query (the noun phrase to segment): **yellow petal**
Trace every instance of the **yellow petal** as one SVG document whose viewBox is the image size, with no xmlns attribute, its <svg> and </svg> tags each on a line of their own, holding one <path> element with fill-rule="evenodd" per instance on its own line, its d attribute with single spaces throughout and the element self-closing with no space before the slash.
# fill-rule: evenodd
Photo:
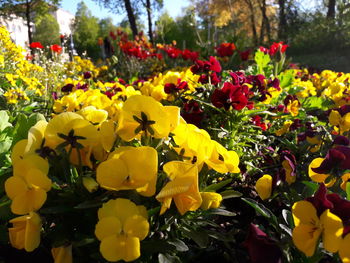
<svg viewBox="0 0 350 263">
<path fill-rule="evenodd" d="M 324 182 L 329 175 L 330 174 L 319 174 L 313 171 L 312 168 L 318 168 L 321 164 L 323 162 L 324 158 L 315 158 L 309 165 L 308 172 L 309 176 L 314 182 L 318 182 L 319 183 Z"/>
<path fill-rule="evenodd" d="M 32 251 L 38 247 L 40 243 L 41 220 L 38 214 L 31 212 L 29 216 L 30 218 L 27 223 L 25 234 L 26 235 L 24 248 L 27 252 L 31 252 Z"/>
<path fill-rule="evenodd" d="M 257 192 L 259 196 L 262 200 L 268 199 L 271 195 L 272 189 L 272 177 L 269 175 L 266 174 L 257 180 L 255 187 Z"/>
<path fill-rule="evenodd" d="M 11 206 L 11 211 L 15 214 L 23 215 L 33 211 L 36 211 L 41 208 L 44 203 L 45 203 L 47 196 L 45 191 L 39 188 L 40 189 L 31 189 L 27 191 L 22 194 L 16 196 L 13 200 Z"/>
<path fill-rule="evenodd" d="M 313 222 L 318 222 L 319 220 L 315 207 L 310 202 L 306 201 L 299 201 L 293 204 L 292 211 L 294 222 L 296 226 L 300 224 L 313 224 Z"/>
<path fill-rule="evenodd" d="M 324 229 L 323 232 L 323 237 L 322 237 L 324 248 L 328 251 L 334 253 L 338 251 L 340 243 L 342 238 L 343 228 L 342 220 L 337 216 L 332 213 L 327 209 L 328 210 L 324 211 L 320 217 L 321 224 L 322 224 Z"/>
<path fill-rule="evenodd" d="M 128 235 L 126 236 L 132 237 L 136 237 L 142 240 L 146 238 L 149 232 L 149 224 L 147 220 L 142 216 L 138 215 L 134 215 L 132 216 L 127 218 L 124 224 L 123 229 L 124 233 Z"/>
<path fill-rule="evenodd" d="M 19 160 L 23 159 L 24 154 L 26 146 L 27 146 L 28 141 L 29 140 L 25 139 L 17 142 L 14 146 L 12 150 L 11 156 L 12 164 L 15 165 L 15 163 Z"/>
<path fill-rule="evenodd" d="M 67 245 L 69 246 L 64 246 L 56 247 L 51 249 L 51 253 L 54 259 L 54 263 L 73 263 L 72 252 L 72 245 Z"/>
<path fill-rule="evenodd" d="M 129 172 L 128 174 L 128 169 L 126 165 L 123 160 L 117 159 L 109 159 L 109 160 L 102 162 L 98 167 L 96 171 L 96 179 L 100 186 L 106 189 L 111 190 L 119 190 L 123 188 L 123 182 L 128 178 Z"/>
<path fill-rule="evenodd" d="M 350 243 L 350 234 L 347 234 L 343 240 L 342 238 L 342 240 L 339 247 L 339 255 L 343 263 L 350 263 L 350 249 L 349 251 Z"/>
<path fill-rule="evenodd" d="M 52 182 L 51 181 L 41 170 L 33 168 L 35 169 L 29 169 L 28 173 L 25 178 L 27 182 L 27 184 L 31 186 L 32 187 L 37 187 L 42 189 L 47 192 L 48 191 L 51 189 Z"/>
<path fill-rule="evenodd" d="M 113 146 L 116 139 L 115 126 L 114 122 L 110 120 L 102 123 L 99 131 L 102 145 L 104 150 L 108 152 L 112 149 Z"/>
<path fill-rule="evenodd" d="M 315 226 L 315 225 L 304 224 L 300 224 L 294 228 L 292 233 L 293 241 L 293 242 L 298 249 L 303 252 L 306 256 L 310 257 L 314 254 L 317 243 L 318 245 L 318 240 L 321 234 L 321 229 L 316 227 Z"/>
<path fill-rule="evenodd" d="M 341 116 L 339 112 L 337 111 L 332 110 L 329 116 L 329 123 L 334 126 L 338 126 L 341 122 L 342 117 Z"/>
<path fill-rule="evenodd" d="M 120 220 L 116 217 L 105 217 L 98 221 L 98 222 L 95 228 L 95 234 L 98 239 L 101 240 L 109 236 L 114 235 L 120 234 L 122 227 Z"/>
<path fill-rule="evenodd" d="M 17 196 L 22 194 L 25 193 L 28 189 L 27 185 L 25 182 L 23 178 L 16 176 L 12 176 L 7 179 L 5 183 L 5 190 L 8 197 L 12 200 Z"/>
<path fill-rule="evenodd" d="M 113 262 L 120 260 L 123 260 L 128 262 L 137 259 L 140 255 L 140 242 L 138 238 L 132 237 L 127 237 L 124 235 L 113 235 L 103 239 L 100 245 L 100 251 L 103 257 L 107 260 Z"/>
<path fill-rule="evenodd" d="M 28 144 L 27 144 L 25 149 L 25 153 L 35 153 L 35 150 L 40 148 L 44 137 L 44 133 L 48 123 L 44 120 L 41 120 L 34 125 L 34 126 L 29 129 L 28 134 Z"/>
<path fill-rule="evenodd" d="M 218 208 L 220 205 L 223 198 L 222 197 L 220 194 L 213 192 L 200 192 L 202 199 L 201 209 L 206 210 L 212 208 Z"/>
</svg>

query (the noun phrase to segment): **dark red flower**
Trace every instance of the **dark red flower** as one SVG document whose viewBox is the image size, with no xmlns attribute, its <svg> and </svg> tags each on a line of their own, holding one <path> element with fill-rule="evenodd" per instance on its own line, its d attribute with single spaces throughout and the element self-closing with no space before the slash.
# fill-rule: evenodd
<svg viewBox="0 0 350 263">
<path fill-rule="evenodd" d="M 84 76 L 83 74 L 84 79 L 89 79 L 93 76 L 92 75 L 90 71 L 84 72 Z"/>
<path fill-rule="evenodd" d="M 244 92 L 244 87 L 242 87 L 238 85 L 233 85 L 233 84 L 229 82 L 225 82 L 223 88 L 221 89 L 215 89 L 212 95 L 211 100 L 211 101 L 215 107 L 220 108 L 224 107 L 226 109 L 224 110 L 229 110 L 230 106 L 237 110 L 240 110 L 247 106 L 248 102 L 248 98 Z"/>
<path fill-rule="evenodd" d="M 325 158 L 322 162 L 319 167 L 315 168 L 312 168 L 313 171 L 320 174 L 325 174 L 330 173 L 333 168 L 337 168 L 345 170 L 346 169 L 350 169 L 350 148 L 346 146 L 340 145 L 329 150 Z"/>
<path fill-rule="evenodd" d="M 215 48 L 217 53 L 219 57 L 232 56 L 234 51 L 236 48 L 234 44 L 235 43 L 221 43 L 220 46 L 219 46 Z"/>
<path fill-rule="evenodd" d="M 68 84 L 67 84 L 61 88 L 61 91 L 64 92 L 71 92 L 74 86 L 74 85 L 70 83 Z"/>
<path fill-rule="evenodd" d="M 244 243 L 243 244 L 247 249 L 250 257 L 251 263 L 282 263 L 282 254 L 281 250 L 275 241 L 273 240 L 264 232 L 255 225 L 250 223 L 250 227 L 248 235 Z"/>
<path fill-rule="evenodd" d="M 250 53 L 251 55 L 251 49 L 248 49 L 244 51 L 239 51 L 239 54 L 242 61 L 247 61 L 249 58 Z"/>
<path fill-rule="evenodd" d="M 203 111 L 198 103 L 198 102 L 191 100 L 183 105 L 183 111 L 181 114 L 181 115 L 185 120 L 188 123 L 196 125 L 197 127 L 201 127 L 201 122 L 203 119 L 204 115 Z"/>
<path fill-rule="evenodd" d="M 309 197 L 305 200 L 311 202 L 316 209 L 317 211 L 318 216 L 320 216 L 325 210 L 334 208 L 333 207 L 333 205 L 327 197 L 327 190 L 326 186 L 322 183 L 321 183 L 318 190 L 317 191 L 314 195 L 313 197 Z"/>
<path fill-rule="evenodd" d="M 33 42 L 30 44 L 30 48 L 36 48 L 43 49 L 44 48 L 40 42 Z"/>
</svg>

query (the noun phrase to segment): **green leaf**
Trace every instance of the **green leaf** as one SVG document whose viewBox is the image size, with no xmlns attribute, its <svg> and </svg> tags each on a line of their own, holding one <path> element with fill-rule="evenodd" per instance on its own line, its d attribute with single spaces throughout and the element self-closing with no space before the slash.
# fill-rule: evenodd
<svg viewBox="0 0 350 263">
<path fill-rule="evenodd" d="M 5 153 L 6 153 L 10 150 L 12 142 L 13 141 L 9 138 L 7 138 L 3 141 L 0 141 L 0 154 Z"/>
<path fill-rule="evenodd" d="M 103 204 L 102 203 L 101 201 L 88 200 L 88 201 L 83 202 L 74 207 L 76 209 L 87 209 L 92 208 L 99 207 Z"/>
<path fill-rule="evenodd" d="M 9 118 L 8 113 L 6 111 L 2 110 L 0 112 L 0 132 L 1 132 L 6 128 L 12 126 L 11 123 L 8 122 Z"/>
<path fill-rule="evenodd" d="M 213 192 L 218 190 L 232 182 L 232 179 L 229 179 L 225 180 L 219 183 L 210 185 L 211 186 L 206 187 L 203 191 L 204 192 Z"/>
<path fill-rule="evenodd" d="M 346 185 L 346 189 L 347 199 L 350 200 L 350 182 L 347 182 Z"/>
<path fill-rule="evenodd" d="M 281 88 L 285 88 L 291 85 L 293 81 L 294 77 L 294 75 L 293 70 L 287 70 L 283 72 L 278 76 L 278 78 L 280 81 L 280 86 Z"/>
<path fill-rule="evenodd" d="M 167 242 L 175 246 L 177 251 L 182 252 L 188 251 L 189 249 L 187 245 L 182 241 L 178 239 L 173 239 L 175 240 L 170 240 Z"/>
<path fill-rule="evenodd" d="M 224 199 L 235 198 L 243 196 L 241 195 L 243 194 L 239 192 L 234 190 L 225 190 L 227 191 L 220 192 L 220 194 L 223 198 Z"/>
<path fill-rule="evenodd" d="M 161 263 L 179 263 L 182 261 L 176 256 L 175 256 L 167 254 L 159 254 L 158 257 L 158 262 Z"/>
<path fill-rule="evenodd" d="M 16 144 L 19 141 L 23 139 L 27 139 L 29 129 L 37 123 L 37 122 L 41 120 L 45 120 L 45 118 L 42 114 L 38 113 L 31 114 L 28 118 L 25 114 L 20 113 L 17 118 L 17 122 L 15 126 L 13 140 L 12 145 Z"/>
<path fill-rule="evenodd" d="M 233 217 L 231 216 L 236 216 L 236 213 L 229 211 L 228 211 L 224 209 L 216 208 L 218 209 L 211 209 L 207 210 L 208 214 L 213 214 L 217 215 L 228 216 Z"/>
<path fill-rule="evenodd" d="M 208 244 L 209 240 L 208 236 L 206 232 L 202 230 L 200 231 L 191 229 L 183 228 L 182 227 L 183 234 L 194 241 L 200 248 L 206 248 Z"/>
<path fill-rule="evenodd" d="M 263 54 L 265 53 L 259 50 L 255 53 L 255 57 L 254 58 L 256 63 L 258 67 L 258 71 L 260 74 L 264 74 L 264 69 L 268 64 L 270 61 L 270 56 L 267 54 Z"/>
<path fill-rule="evenodd" d="M 142 251 L 146 252 L 150 254 L 159 253 L 165 253 L 163 254 L 171 253 L 175 253 L 176 251 L 177 250 L 175 245 L 171 244 L 165 240 L 148 240 L 146 241 L 142 241 L 142 243 L 141 247 Z"/>
<path fill-rule="evenodd" d="M 278 222 L 276 216 L 267 208 L 262 204 L 259 203 L 252 199 L 248 198 L 243 198 L 241 199 L 255 209 L 256 212 L 261 215 L 268 219 L 268 221 L 272 223 L 274 225 L 272 226 L 278 227 Z"/>
</svg>

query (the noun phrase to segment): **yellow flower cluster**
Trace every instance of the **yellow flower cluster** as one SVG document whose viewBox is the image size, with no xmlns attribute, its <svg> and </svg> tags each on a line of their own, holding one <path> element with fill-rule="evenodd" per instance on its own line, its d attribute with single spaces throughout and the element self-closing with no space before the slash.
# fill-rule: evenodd
<svg viewBox="0 0 350 263">
<path fill-rule="evenodd" d="M 151 96 L 158 101 L 165 100 L 173 100 L 174 98 L 173 94 L 168 94 L 164 92 L 164 84 L 171 84 L 178 85 L 182 81 L 186 81 L 188 86 L 188 90 L 184 92 L 189 94 L 195 90 L 195 88 L 199 86 L 198 80 L 200 76 L 192 73 L 190 69 L 180 72 L 176 71 L 167 71 L 164 75 L 161 73 L 157 76 L 151 80 L 140 84 L 139 88 L 143 95 Z"/>
<path fill-rule="evenodd" d="M 104 66 L 100 67 L 96 67 L 91 60 L 87 59 L 84 59 L 78 56 L 74 56 L 73 62 L 69 62 L 65 64 L 65 68 L 67 76 L 69 77 L 73 77 L 80 76 L 80 80 L 82 78 L 84 73 L 86 72 L 90 72 L 92 76 L 92 78 L 95 78 L 99 76 L 101 71 L 105 71 L 108 69 Z"/>
<path fill-rule="evenodd" d="M 160 215 L 169 209 L 173 200 L 180 214 L 199 209 L 219 208 L 222 198 L 220 194 L 209 192 L 200 192 L 198 183 L 199 173 L 204 164 L 220 173 L 239 173 L 239 159 L 236 152 L 226 150 L 222 145 L 211 139 L 207 132 L 180 119 L 180 109 L 175 106 L 164 106 L 152 97 L 143 95 L 132 95 L 124 101 L 111 99 L 96 89 L 87 91 L 77 90 L 72 92 L 55 103 L 55 109 L 67 110 L 56 115 L 48 122 L 41 120 L 29 130 L 27 139 L 19 141 L 13 148 L 12 159 L 15 174 L 5 182 L 5 189 L 8 196 L 12 201 L 11 208 L 13 213 L 21 215 L 29 214 L 24 220 L 35 220 L 35 228 L 30 222 L 32 242 L 19 230 L 11 242 L 14 247 L 24 247 L 28 252 L 38 246 L 40 242 L 40 225 L 39 215 L 35 213 L 43 206 L 47 198 L 47 192 L 51 190 L 52 183 L 48 176 L 50 154 L 59 155 L 64 152 L 68 154 L 70 163 L 74 166 L 90 169 L 89 175 L 82 175 L 82 185 L 91 193 L 100 187 L 109 191 L 133 190 L 145 197 L 153 197 L 161 203 Z M 95 234 L 101 242 L 100 250 L 105 259 L 112 261 L 122 260 L 131 261 L 140 256 L 140 242 L 148 235 L 149 227 L 146 208 L 135 204 L 127 199 L 120 198 L 106 202 L 98 212 L 99 221 L 96 226 Z M 168 160 L 164 163 L 159 163 L 157 148 L 144 142 L 156 140 L 178 153 L 178 158 Z M 58 258 L 69 258 L 71 247 L 59 247 L 52 250 L 52 254 Z M 161 164 L 168 180 L 160 181 L 158 169 Z M 160 191 L 156 193 L 156 183 L 162 184 Z M 13 229 L 17 229 L 16 220 Z M 22 222 L 24 218 L 17 219 Z"/>
<path fill-rule="evenodd" d="M 6 74 L 0 72 L 0 80 L 3 79 L 9 88 L 6 91 L 3 95 L 5 96 L 9 104 L 16 104 L 20 101 L 29 101 L 29 97 L 32 95 L 40 97 L 45 93 L 45 88 L 43 84 L 40 80 L 40 75 L 44 69 L 37 65 L 31 63 L 25 59 L 24 54 L 25 50 L 13 43 L 7 30 L 4 26 L 0 26 L 0 68 L 6 68 Z"/>
</svg>

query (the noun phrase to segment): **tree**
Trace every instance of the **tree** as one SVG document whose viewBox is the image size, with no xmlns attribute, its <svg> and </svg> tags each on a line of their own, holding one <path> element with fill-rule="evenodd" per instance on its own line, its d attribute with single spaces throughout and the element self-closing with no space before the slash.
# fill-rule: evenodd
<svg viewBox="0 0 350 263">
<path fill-rule="evenodd" d="M 105 37 L 109 35 L 110 32 L 112 32 L 116 31 L 117 27 L 113 24 L 113 22 L 112 18 L 108 17 L 108 18 L 101 19 L 98 24 L 99 24 L 99 31 L 98 35 L 101 37 Z"/>
<path fill-rule="evenodd" d="M 39 17 L 48 13 L 50 9 L 56 9 L 60 2 L 60 0 L 0 0 L 0 14 L 8 17 L 12 14 L 25 19 L 28 30 L 28 37 L 29 43 L 32 43 L 32 24 L 34 20 L 34 17 Z"/>
<path fill-rule="evenodd" d="M 36 42 L 41 42 L 41 44 L 45 46 L 49 46 L 55 44 L 60 44 L 59 33 L 60 35 L 60 29 L 56 19 L 50 14 L 46 14 L 46 15 L 36 19 L 35 26 L 35 31 L 33 35 L 33 40 Z"/>
<path fill-rule="evenodd" d="M 103 5 L 106 8 L 111 10 L 112 11 L 120 14 L 125 12 L 126 10 L 129 23 L 134 37 L 138 35 L 138 31 L 137 27 L 135 10 L 139 10 L 138 1 L 134 1 L 132 2 L 129 0 L 114 0 L 116 1 L 110 0 L 93 0 L 96 2 Z"/>
<path fill-rule="evenodd" d="M 92 16 L 91 12 L 88 8 L 84 2 L 80 2 L 77 7 L 77 11 L 75 15 L 75 21 L 73 25 L 73 38 L 75 45 L 75 47 L 79 55 L 81 55 L 85 52 L 87 52 L 88 56 L 94 59 L 97 59 L 99 55 L 99 48 L 97 42 L 99 31 L 99 26 L 97 17 Z"/>
</svg>

